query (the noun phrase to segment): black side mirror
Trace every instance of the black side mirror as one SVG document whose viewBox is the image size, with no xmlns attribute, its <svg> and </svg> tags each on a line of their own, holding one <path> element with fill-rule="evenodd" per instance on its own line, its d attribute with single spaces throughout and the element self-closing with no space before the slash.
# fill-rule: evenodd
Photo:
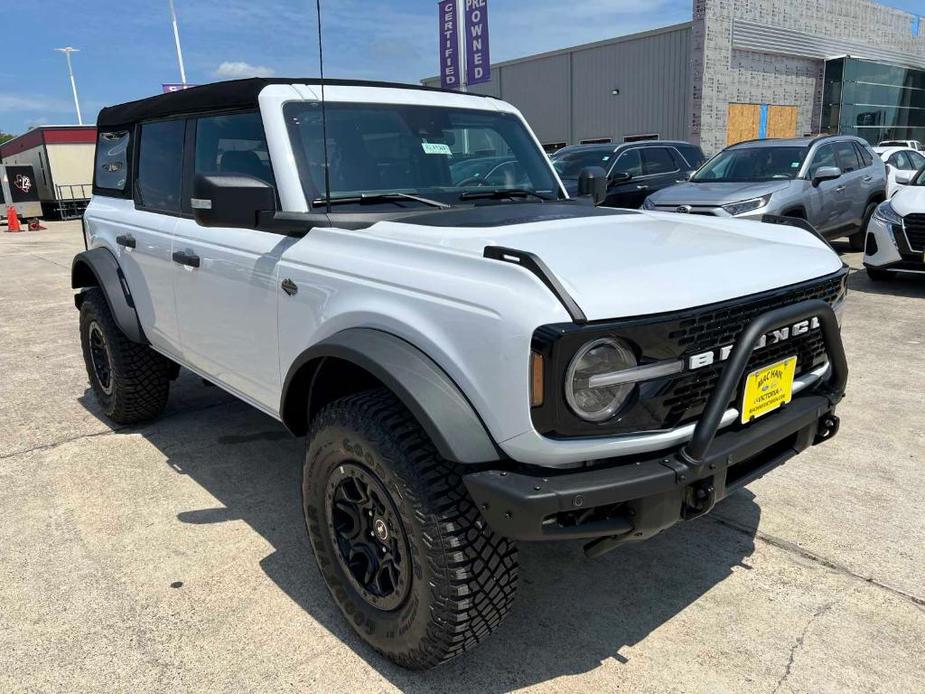
<svg viewBox="0 0 925 694">
<path fill-rule="evenodd" d="M 608 181 L 606 171 L 600 167 L 586 167 L 580 171 L 578 178 L 578 192 L 579 196 L 590 196 L 595 206 L 600 205 L 606 200 Z"/>
<path fill-rule="evenodd" d="M 610 185 L 618 185 L 626 183 L 632 180 L 633 176 L 628 172 L 614 172 L 610 177 L 609 181 Z"/>
<path fill-rule="evenodd" d="M 211 227 L 257 228 L 259 212 L 276 211 L 276 196 L 274 187 L 262 180 L 245 174 L 199 174 L 194 178 L 191 204 L 195 221 L 202 226 Z"/>
</svg>

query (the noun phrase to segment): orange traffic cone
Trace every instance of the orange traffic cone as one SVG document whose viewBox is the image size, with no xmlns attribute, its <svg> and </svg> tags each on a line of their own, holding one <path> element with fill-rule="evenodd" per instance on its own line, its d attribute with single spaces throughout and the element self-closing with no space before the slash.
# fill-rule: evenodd
<svg viewBox="0 0 925 694">
<path fill-rule="evenodd" d="M 8 204 L 7 209 L 8 232 L 21 232 L 22 230 L 16 211 L 15 206 Z"/>
</svg>

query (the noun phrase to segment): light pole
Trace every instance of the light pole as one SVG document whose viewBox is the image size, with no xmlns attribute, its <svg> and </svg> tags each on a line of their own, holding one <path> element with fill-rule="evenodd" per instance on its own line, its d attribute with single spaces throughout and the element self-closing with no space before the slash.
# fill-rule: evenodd
<svg viewBox="0 0 925 694">
<path fill-rule="evenodd" d="M 173 32 L 175 41 L 177 55 L 179 66 L 181 81 L 183 85 L 187 84 L 183 59 L 179 35 L 178 26 L 173 0 L 168 0 Z"/>
<path fill-rule="evenodd" d="M 71 62 L 71 53 L 76 52 L 80 50 L 69 46 L 67 47 L 53 49 L 66 55 L 66 59 L 68 72 L 73 94 L 74 101 L 77 114 L 78 124 L 83 125 L 76 85 Z"/>
</svg>

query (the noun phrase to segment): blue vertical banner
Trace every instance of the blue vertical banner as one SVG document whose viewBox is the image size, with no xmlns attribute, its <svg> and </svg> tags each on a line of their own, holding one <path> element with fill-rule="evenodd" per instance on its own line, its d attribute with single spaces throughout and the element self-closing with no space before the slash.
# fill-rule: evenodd
<svg viewBox="0 0 925 694">
<path fill-rule="evenodd" d="M 760 104 L 758 136 L 759 139 L 766 139 L 768 136 L 768 128 L 769 104 Z"/>
<path fill-rule="evenodd" d="M 489 41 L 488 6 L 488 0 L 464 0 L 466 68 L 467 84 L 477 84 L 491 81 Z"/>
<path fill-rule="evenodd" d="M 459 66 L 460 62 L 459 39 L 459 20 L 457 8 L 457 0 L 441 0 L 438 4 L 440 52 L 440 64 L 441 86 L 446 89 L 456 89 L 460 87 L 461 78 Z"/>
</svg>

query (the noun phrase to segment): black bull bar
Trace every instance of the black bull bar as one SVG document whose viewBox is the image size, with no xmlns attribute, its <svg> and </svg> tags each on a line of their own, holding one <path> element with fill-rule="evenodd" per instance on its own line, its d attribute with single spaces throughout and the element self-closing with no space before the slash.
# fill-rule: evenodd
<svg viewBox="0 0 925 694">
<path fill-rule="evenodd" d="M 578 469 L 556 470 L 528 465 L 477 471 L 464 476 L 465 484 L 488 524 L 499 534 L 518 540 L 592 539 L 585 550 L 594 557 L 624 542 L 645 539 L 680 521 L 706 514 L 720 498 L 776 467 L 806 448 L 835 436 L 839 422 L 833 411 L 844 395 L 849 372 L 836 315 L 830 305 L 818 298 L 771 310 L 753 318 L 740 334 L 687 445 L 673 451 L 595 461 L 595 466 Z M 818 317 L 830 365 L 826 379 L 798 395 L 785 407 L 744 427 L 718 435 L 723 416 L 745 374 L 750 358 L 761 337 L 775 329 Z"/>
</svg>

